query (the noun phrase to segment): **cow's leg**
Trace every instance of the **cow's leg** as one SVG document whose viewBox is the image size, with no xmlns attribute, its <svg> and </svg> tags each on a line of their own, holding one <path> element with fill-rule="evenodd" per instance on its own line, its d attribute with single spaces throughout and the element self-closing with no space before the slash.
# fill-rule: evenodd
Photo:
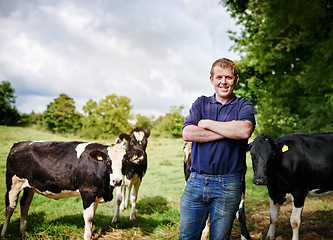
<svg viewBox="0 0 333 240">
<path fill-rule="evenodd" d="M 275 239 L 276 222 L 279 214 L 280 209 L 280 205 L 278 204 L 274 204 L 273 200 L 270 197 L 270 224 L 266 239 L 267 240 L 271 240 Z"/>
<path fill-rule="evenodd" d="M 18 199 L 18 197 L 20 193 L 24 187 L 25 182 L 13 177 L 11 187 L 8 187 L 8 185 L 7 185 L 7 189 L 11 189 L 9 191 L 7 190 L 5 198 L 6 198 L 5 203 L 6 201 L 6 206 L 5 219 L 3 227 L 1 233 L 1 237 L 7 236 L 8 234 L 8 228 L 10 220 L 11 217 L 17 205 Z"/>
<path fill-rule="evenodd" d="M 135 208 L 138 194 L 139 188 L 141 184 L 141 180 L 139 178 L 134 184 L 133 193 L 132 191 L 131 198 L 131 202 L 132 208 L 131 206 L 130 220 L 135 220 L 136 218 Z"/>
<path fill-rule="evenodd" d="M 124 202 L 125 205 L 124 206 L 125 209 L 128 207 L 129 203 L 130 194 L 132 189 L 132 185 L 131 183 L 128 187 L 126 194 L 126 198 Z"/>
<path fill-rule="evenodd" d="M 241 229 L 241 239 L 243 240 L 247 240 L 251 239 L 251 238 L 248 231 L 246 224 L 246 218 L 244 204 L 244 192 L 243 192 L 241 197 L 241 201 L 239 207 L 239 209 L 237 213 L 237 217 L 239 221 Z"/>
<path fill-rule="evenodd" d="M 9 194 L 10 193 L 6 192 L 6 204 L 5 219 L 3 227 L 1 233 L 1 237 L 5 237 L 8 236 L 8 228 L 10 220 L 11 217 L 16 207 L 18 199 L 18 193 L 15 201 L 13 198 L 11 202 L 9 199 Z M 14 200 L 14 202 L 12 201 Z"/>
<path fill-rule="evenodd" d="M 86 188 L 81 188 L 80 191 L 81 196 L 83 204 L 83 216 L 85 224 L 84 233 L 84 240 L 88 240 L 91 239 L 92 235 L 92 223 L 96 209 L 97 209 L 98 201 L 96 194 L 99 190 L 96 188 L 88 187 Z"/>
<path fill-rule="evenodd" d="M 239 221 L 241 229 L 241 239 L 244 240 L 250 240 L 251 238 L 246 225 L 246 217 L 244 204 L 245 194 L 246 185 L 245 180 L 245 174 L 247 173 L 244 173 L 242 180 L 242 190 L 241 201 L 239 205 L 239 208 L 236 214 L 237 218 Z"/>
<path fill-rule="evenodd" d="M 299 189 L 295 191 L 293 195 L 294 197 L 294 201 L 292 213 L 290 218 L 290 222 L 293 230 L 293 235 L 292 240 L 298 240 L 299 238 L 299 228 L 301 221 L 301 215 L 303 210 L 305 199 L 308 193 L 308 191 L 303 189 Z"/>
<path fill-rule="evenodd" d="M 121 185 L 121 190 L 122 190 L 121 194 L 122 196 L 122 200 L 120 206 L 120 212 L 123 212 L 125 208 L 126 209 L 127 208 L 125 195 L 126 193 L 126 197 L 128 193 L 127 188 L 124 184 L 122 187 Z"/>
<path fill-rule="evenodd" d="M 290 219 L 290 221 L 293 231 L 293 235 L 292 240 L 299 240 L 299 228 L 301 221 L 301 216 L 303 209 L 303 207 L 297 208 L 294 204 L 292 212 Z"/>
<path fill-rule="evenodd" d="M 123 187 L 116 187 L 116 209 L 114 215 L 114 216 L 111 223 L 114 224 L 118 223 L 119 219 L 119 215 L 120 205 L 122 201 L 122 190 L 121 188 Z"/>
<path fill-rule="evenodd" d="M 84 214 L 85 227 L 84 232 L 84 240 L 90 240 L 92 236 L 92 223 L 94 216 L 96 210 L 98 205 L 98 202 L 92 202 L 90 206 L 84 210 L 83 214 Z"/>
<path fill-rule="evenodd" d="M 23 195 L 20 202 L 21 208 L 20 228 L 21 233 L 22 232 L 26 230 L 27 224 L 27 219 L 29 208 L 31 204 L 34 194 L 34 190 L 31 188 L 25 188 L 24 191 Z"/>
</svg>

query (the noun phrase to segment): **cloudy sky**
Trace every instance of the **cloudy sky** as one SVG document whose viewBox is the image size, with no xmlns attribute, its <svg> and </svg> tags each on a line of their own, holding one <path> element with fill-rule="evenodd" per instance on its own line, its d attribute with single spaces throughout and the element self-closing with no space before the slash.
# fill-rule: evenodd
<svg viewBox="0 0 333 240">
<path fill-rule="evenodd" d="M 186 114 L 193 101 L 199 96 L 213 94 L 213 88 L 209 81 L 209 73 L 211 65 L 217 58 L 224 57 L 237 60 L 241 57 L 229 50 L 233 43 L 229 38 L 228 30 L 239 29 L 236 22 L 219 2 L 221 0 L 114 0 L 64 0 L 50 1 L 0 0 L 0 81 L 9 81 L 16 92 L 16 107 L 21 113 L 42 112 L 46 110 L 47 105 L 62 93 L 69 95 L 76 103 L 77 110 L 82 112 L 82 108 L 90 98 L 97 101 L 112 93 L 129 97 L 133 106 L 133 112 L 148 116 L 166 114 L 172 105 L 184 105 Z"/>
</svg>

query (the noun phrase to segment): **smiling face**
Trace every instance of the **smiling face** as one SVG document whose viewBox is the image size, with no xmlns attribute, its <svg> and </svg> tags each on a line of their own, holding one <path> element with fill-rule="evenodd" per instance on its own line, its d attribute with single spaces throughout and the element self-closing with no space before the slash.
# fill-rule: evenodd
<svg viewBox="0 0 333 240">
<path fill-rule="evenodd" d="M 210 80 L 215 90 L 215 99 L 223 104 L 227 103 L 232 97 L 234 87 L 238 82 L 238 76 L 235 76 L 234 73 L 233 69 L 230 67 L 226 68 L 223 68 L 217 65 L 213 69 L 214 75 L 210 76 Z"/>
</svg>

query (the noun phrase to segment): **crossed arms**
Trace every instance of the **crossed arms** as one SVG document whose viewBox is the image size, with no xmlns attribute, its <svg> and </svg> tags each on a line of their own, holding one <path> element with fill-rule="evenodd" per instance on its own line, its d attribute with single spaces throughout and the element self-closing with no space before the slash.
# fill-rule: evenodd
<svg viewBox="0 0 333 240">
<path fill-rule="evenodd" d="M 193 142 L 208 142 L 217 140 L 225 138 L 236 139 L 247 139 L 251 137 L 254 127 L 251 121 L 245 120 L 246 121 L 238 120 L 226 122 L 215 121 L 207 119 L 204 119 L 199 121 L 198 125 L 188 125 L 184 127 L 183 132 L 183 137 L 184 141 Z"/>
</svg>

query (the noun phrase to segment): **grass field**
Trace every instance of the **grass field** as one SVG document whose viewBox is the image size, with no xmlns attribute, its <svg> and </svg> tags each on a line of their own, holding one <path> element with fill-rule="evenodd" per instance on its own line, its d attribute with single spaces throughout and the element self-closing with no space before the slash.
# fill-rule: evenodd
<svg viewBox="0 0 333 240">
<path fill-rule="evenodd" d="M 120 222 L 116 225 L 110 225 L 115 209 L 115 200 L 104 204 L 99 204 L 93 223 L 93 231 L 94 239 L 177 239 L 179 226 L 179 200 L 184 187 L 183 164 L 183 154 L 182 150 L 184 142 L 180 139 L 171 139 L 150 137 L 147 150 L 148 158 L 148 169 L 139 191 L 139 200 L 137 204 L 137 218 L 134 222 L 129 220 L 129 208 L 120 214 Z M 7 239 L 82 239 L 84 224 L 82 213 L 82 203 L 81 198 L 69 198 L 56 201 L 36 194 L 31 205 L 28 218 L 28 230 L 20 236 L 19 229 L 19 206 L 14 212 L 9 229 L 11 236 Z M 333 239 L 333 197 L 324 197 L 326 198 L 307 199 L 303 213 L 300 235 L 301 239 Z M 246 179 L 247 184 L 245 205 L 247 214 L 247 223 L 252 239 L 261 239 L 266 236 L 269 224 L 269 209 L 267 187 L 255 186 L 252 182 L 253 173 L 250 159 L 248 155 L 248 171 Z M 0 228 L 2 228 L 5 212 L 5 176 L 7 155 L 14 142 L 32 140 L 42 140 L 51 141 L 58 140 L 62 141 L 79 140 L 75 138 L 67 138 L 28 128 L 8 127 L 0 126 Z M 291 211 L 291 206 L 286 206 L 281 209 L 277 229 L 277 239 L 291 239 L 291 228 L 289 222 L 289 218 Z M 240 239 L 240 232 L 239 223 L 235 221 L 231 239 Z M 110 144 L 115 140 L 108 141 L 103 140 L 94 142 Z M 88 139 L 80 139 L 84 141 L 93 141 Z"/>
</svg>

